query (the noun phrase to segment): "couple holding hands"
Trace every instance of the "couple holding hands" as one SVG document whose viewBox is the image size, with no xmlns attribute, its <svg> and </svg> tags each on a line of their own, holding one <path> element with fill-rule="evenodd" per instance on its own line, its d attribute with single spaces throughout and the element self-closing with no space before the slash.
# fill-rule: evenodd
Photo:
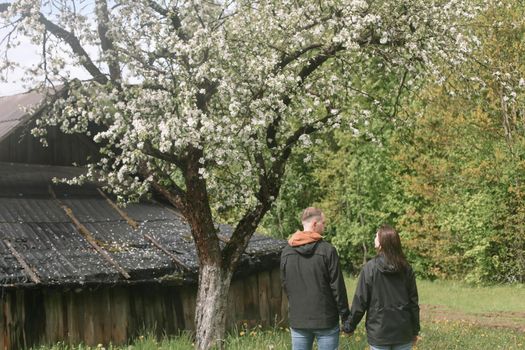
<svg viewBox="0 0 525 350">
<path fill-rule="evenodd" d="M 371 350 L 410 350 L 417 340 L 420 327 L 418 297 L 415 275 L 403 252 L 398 233 L 390 226 L 382 226 L 377 232 L 375 238 L 376 257 L 366 263 L 361 271 L 352 304 L 349 309 L 348 298 L 337 252 L 333 246 L 322 239 L 325 218 L 320 208 L 308 207 L 302 214 L 303 231 L 298 231 L 292 235 L 282 253 L 280 265 L 282 284 L 289 301 L 289 320 L 293 350 L 310 350 L 316 338 L 319 350 L 333 350 L 338 348 L 340 329 L 351 336 L 366 312 L 366 324 L 367 338 Z"/>
</svg>

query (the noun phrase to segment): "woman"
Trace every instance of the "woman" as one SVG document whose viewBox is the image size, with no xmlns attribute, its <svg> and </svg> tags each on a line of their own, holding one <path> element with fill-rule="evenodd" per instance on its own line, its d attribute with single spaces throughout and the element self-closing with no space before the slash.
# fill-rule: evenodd
<svg viewBox="0 0 525 350">
<path fill-rule="evenodd" d="M 366 264 L 361 272 L 351 308 L 351 315 L 343 327 L 346 332 L 353 333 L 366 311 L 366 326 L 368 342 L 372 350 L 410 350 L 417 340 L 420 327 L 419 316 L 418 295 L 415 277 L 414 273 L 403 252 L 399 235 L 392 227 L 385 225 L 377 231 L 375 239 L 375 246 L 378 252 L 377 256 Z"/>
</svg>

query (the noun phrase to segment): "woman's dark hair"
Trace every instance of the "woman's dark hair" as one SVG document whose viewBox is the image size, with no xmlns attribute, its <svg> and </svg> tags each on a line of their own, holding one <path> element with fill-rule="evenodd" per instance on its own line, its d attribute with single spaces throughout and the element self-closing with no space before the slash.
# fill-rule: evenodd
<svg viewBox="0 0 525 350">
<path fill-rule="evenodd" d="M 409 266 L 409 265 L 403 252 L 399 235 L 394 228 L 388 225 L 384 225 L 377 231 L 380 247 L 380 252 L 385 256 L 385 262 L 389 265 L 393 266 L 396 271 L 400 271 Z"/>
</svg>

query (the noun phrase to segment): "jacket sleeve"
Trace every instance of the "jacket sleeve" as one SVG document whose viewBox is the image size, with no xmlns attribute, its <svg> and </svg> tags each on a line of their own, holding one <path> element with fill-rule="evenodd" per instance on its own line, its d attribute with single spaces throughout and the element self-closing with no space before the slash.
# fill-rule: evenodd
<svg viewBox="0 0 525 350">
<path fill-rule="evenodd" d="M 367 273 L 366 264 L 360 274 L 353 299 L 350 314 L 350 331 L 354 331 L 368 309 L 370 302 L 371 289 L 366 277 Z"/>
<path fill-rule="evenodd" d="M 328 269 L 329 273 L 330 285 L 334 299 L 336 303 L 340 317 L 343 321 L 347 319 L 349 315 L 349 309 L 347 293 L 342 271 L 341 271 L 339 258 L 335 249 L 332 247 L 329 258 L 328 263 Z"/>
<path fill-rule="evenodd" d="M 417 288 L 415 275 L 414 271 L 410 267 L 409 273 L 408 286 L 408 290 L 409 304 L 412 322 L 413 328 L 413 335 L 415 336 L 419 334 L 420 328 L 420 310 L 418 300 L 418 292 Z"/>
</svg>

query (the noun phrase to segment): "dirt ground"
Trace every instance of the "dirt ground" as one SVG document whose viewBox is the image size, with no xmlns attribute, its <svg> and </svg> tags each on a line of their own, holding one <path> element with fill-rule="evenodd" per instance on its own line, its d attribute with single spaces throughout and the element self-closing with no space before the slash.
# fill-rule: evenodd
<svg viewBox="0 0 525 350">
<path fill-rule="evenodd" d="M 467 322 L 471 324 L 487 327 L 501 328 L 505 328 L 517 330 L 525 332 L 525 312 L 499 312 L 477 313 L 464 313 L 460 311 L 453 310 L 445 306 L 439 305 L 420 305 L 421 311 L 421 318 L 425 321 L 458 321 Z"/>
</svg>

